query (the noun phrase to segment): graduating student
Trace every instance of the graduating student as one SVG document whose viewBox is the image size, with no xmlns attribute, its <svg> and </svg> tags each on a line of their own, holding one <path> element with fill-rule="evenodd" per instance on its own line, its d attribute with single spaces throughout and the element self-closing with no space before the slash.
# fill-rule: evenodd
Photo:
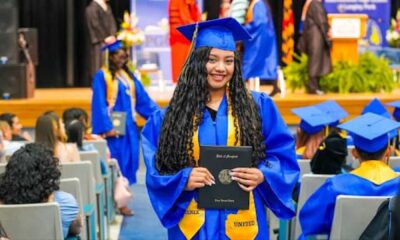
<svg viewBox="0 0 400 240">
<path fill-rule="evenodd" d="M 355 147 L 352 153 L 360 162 L 360 166 L 356 169 L 349 173 L 341 174 L 327 180 L 306 202 L 300 211 L 299 218 L 302 230 L 302 238 L 312 235 L 321 234 L 329 234 L 331 229 L 336 199 L 338 195 L 382 196 L 392 196 L 397 193 L 400 182 L 400 177 L 387 164 L 391 151 L 389 144 L 389 132 L 400 127 L 400 123 L 391 120 L 372 113 L 368 113 L 337 126 L 353 134 L 354 143 Z"/>
<path fill-rule="evenodd" d="M 148 95 L 143 86 L 129 70 L 126 65 L 127 61 L 127 55 L 120 40 L 106 46 L 109 53 L 108 67 L 104 67 L 95 74 L 92 86 L 93 92 L 91 105 L 92 117 L 92 132 L 95 134 L 101 134 L 105 136 L 111 152 L 111 157 L 117 159 L 123 175 L 128 178 L 131 184 L 136 182 L 136 173 L 139 163 L 139 135 L 136 123 L 134 119 L 135 111 L 145 118 L 149 117 L 158 107 Z M 119 135 L 115 129 L 111 117 L 112 112 L 122 112 L 126 113 L 125 129 L 125 135 Z"/>
<path fill-rule="evenodd" d="M 270 81 L 274 87 L 269 96 L 273 96 L 281 91 L 277 85 L 278 57 L 278 48 L 274 25 L 271 12 L 267 0 L 249 0 L 249 6 L 247 10 L 244 27 L 250 34 L 252 38 L 243 40 L 244 53 L 243 56 L 243 76 L 245 80 L 253 81 L 257 78 L 263 81 Z"/>
<path fill-rule="evenodd" d="M 331 45 L 330 34 L 330 28 L 328 21 L 327 14 L 321 0 L 307 0 L 303 7 L 300 27 L 300 31 L 302 34 L 299 40 L 298 45 L 299 50 L 308 56 L 308 70 L 309 82 L 307 87 L 308 93 L 321 95 L 325 93 L 320 90 L 319 82 L 321 77 L 331 72 L 332 68 L 330 52 Z"/>
<path fill-rule="evenodd" d="M 332 119 L 333 123 L 328 124 L 326 127 L 327 136 L 325 138 L 320 144 L 312 158 L 310 163 L 312 172 L 316 174 L 338 174 L 344 171 L 344 169 L 348 170 L 348 166 L 345 166 L 346 161 L 346 157 L 348 153 L 347 146 L 347 140 L 344 135 L 337 127 L 341 119 L 345 118 L 349 114 L 338 104 L 333 100 L 329 100 L 316 105 L 314 105 Z"/>
<path fill-rule="evenodd" d="M 247 91 L 242 78 L 241 65 L 236 49 L 235 42 L 251 37 L 234 18 L 223 18 L 180 27 L 179 31 L 187 38 L 191 40 L 194 48 L 182 71 L 178 84 L 168 108 L 156 112 L 147 122 L 142 133 L 142 138 L 144 157 L 147 168 L 146 182 L 149 195 L 155 211 L 163 225 L 168 229 L 168 239 L 268 239 L 268 229 L 266 215 L 266 206 L 279 217 L 287 219 L 294 216 L 294 208 L 291 197 L 292 190 L 298 179 L 299 169 L 295 159 L 294 140 L 271 98 L 264 94 Z M 236 181 L 243 190 L 250 192 L 249 210 L 225 209 L 201 209 L 197 207 L 198 189 L 215 183 L 217 176 L 212 176 L 209 171 L 198 164 L 200 145 L 251 146 L 253 151 L 251 168 L 235 168 L 230 173 L 232 180 Z"/>
<path fill-rule="evenodd" d="M 298 159 L 311 159 L 314 155 L 318 147 L 326 136 L 325 127 L 337 121 L 330 117 L 324 112 L 315 106 L 309 106 L 307 107 L 296 108 L 292 109 L 293 113 L 301 118 L 297 131 L 296 136 L 296 153 Z"/>
</svg>

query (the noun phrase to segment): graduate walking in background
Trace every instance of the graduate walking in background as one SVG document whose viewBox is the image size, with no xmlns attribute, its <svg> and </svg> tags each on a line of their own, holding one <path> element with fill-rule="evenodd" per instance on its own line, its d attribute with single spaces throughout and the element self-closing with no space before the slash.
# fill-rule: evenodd
<svg viewBox="0 0 400 240">
<path fill-rule="evenodd" d="M 319 83 L 321 76 L 328 74 L 332 71 L 331 58 L 330 54 L 331 48 L 330 31 L 330 27 L 328 23 L 327 14 L 321 1 L 322 0 L 307 0 L 303 7 L 300 28 L 301 35 L 299 39 L 297 47 L 298 47 L 299 51 L 305 53 L 308 57 L 308 67 L 309 83 L 307 87 L 308 93 L 321 95 L 325 93 L 320 90 Z"/>
<path fill-rule="evenodd" d="M 170 34 L 169 38 L 171 49 L 172 80 L 176 83 L 178 80 L 179 75 L 182 68 L 188 55 L 190 47 L 190 42 L 179 33 L 176 29 L 176 27 L 182 25 L 197 22 L 201 20 L 201 15 L 195 0 L 169 0 L 169 18 Z"/>
<path fill-rule="evenodd" d="M 278 58 L 278 49 L 276 35 L 270 8 L 266 0 L 234 0 L 231 6 L 231 15 L 240 22 L 242 22 L 244 27 L 249 33 L 251 35 L 251 39 L 247 39 L 243 41 L 243 78 L 248 81 L 250 86 L 254 86 L 257 81 L 271 81 L 273 88 L 270 94 L 271 97 L 280 92 L 280 90 L 277 84 Z M 246 1 L 248 6 L 245 12 Z"/>
<path fill-rule="evenodd" d="M 92 133 L 105 136 L 111 153 L 111 157 L 117 159 L 121 170 L 124 176 L 128 179 L 130 184 L 136 183 L 136 174 L 139 164 L 139 132 L 134 118 L 136 112 L 147 119 L 158 107 L 149 96 L 141 84 L 127 67 L 127 54 L 122 45 L 120 40 L 108 45 L 104 48 L 109 52 L 108 67 L 104 67 L 97 72 L 93 80 L 92 88 L 93 92 L 91 105 L 92 119 Z M 115 128 L 118 123 L 113 122 L 111 116 L 114 112 L 121 112 L 126 114 L 125 123 L 119 123 L 121 126 L 125 125 L 125 135 L 120 135 Z"/>
<path fill-rule="evenodd" d="M 295 157 L 294 140 L 271 98 L 262 93 L 250 92 L 246 89 L 242 76 L 241 66 L 235 42 L 251 38 L 249 33 L 232 17 L 183 26 L 177 29 L 187 38 L 193 42 L 193 49 L 183 69 L 169 107 L 154 113 L 145 126 L 142 133 L 142 140 L 144 157 L 147 168 L 146 183 L 151 203 L 162 224 L 168 229 L 168 239 L 268 239 L 268 233 L 266 206 L 280 218 L 288 219 L 294 216 L 294 207 L 291 195 L 299 175 L 299 168 Z M 198 164 L 200 145 L 241 146 L 250 146 L 252 150 L 252 167 L 232 169 L 229 176 L 245 191 L 249 192 L 249 206 L 248 210 L 228 209 L 206 209 L 198 208 L 198 189 L 215 184 L 218 176 L 212 176 L 209 170 Z"/>
</svg>

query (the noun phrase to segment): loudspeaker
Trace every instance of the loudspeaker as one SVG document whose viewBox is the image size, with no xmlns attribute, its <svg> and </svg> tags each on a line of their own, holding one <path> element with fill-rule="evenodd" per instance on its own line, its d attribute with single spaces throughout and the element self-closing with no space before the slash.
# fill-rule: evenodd
<svg viewBox="0 0 400 240">
<path fill-rule="evenodd" d="M 18 27 L 18 15 L 17 8 L 9 8 L 3 7 L 5 8 L 0 7 L 0 33 L 9 33 L 13 32 L 14 33 L 17 31 Z"/>
<path fill-rule="evenodd" d="M 16 32 L 6 33 L 4 33 L 0 32 L 0 63 L 5 64 L 10 63 L 14 63 L 12 64 L 18 63 L 18 55 L 19 49 L 17 45 L 17 39 Z"/>
<path fill-rule="evenodd" d="M 33 64 L 0 64 L 0 97 L 4 99 L 13 98 L 29 98 L 33 97 L 34 93 L 35 85 L 35 70 Z"/>
<path fill-rule="evenodd" d="M 16 8 L 18 7 L 17 2 L 19 1 L 15 0 L 1 0 L 0 3 L 0 8 Z"/>
<path fill-rule="evenodd" d="M 18 31 L 18 38 L 20 34 L 22 34 L 27 44 L 27 49 L 29 53 L 31 59 L 34 64 L 37 65 L 39 64 L 38 47 L 38 33 L 36 28 L 19 28 Z M 26 58 L 24 53 L 20 50 L 20 62 L 26 62 Z"/>
</svg>

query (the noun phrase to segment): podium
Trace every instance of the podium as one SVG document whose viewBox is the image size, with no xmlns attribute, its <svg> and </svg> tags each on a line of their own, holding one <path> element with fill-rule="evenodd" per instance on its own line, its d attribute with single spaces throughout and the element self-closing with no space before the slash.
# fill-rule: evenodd
<svg viewBox="0 0 400 240">
<path fill-rule="evenodd" d="M 365 14 L 328 14 L 328 21 L 331 27 L 332 39 L 331 59 L 333 64 L 339 61 L 348 61 L 352 63 L 358 63 L 359 58 L 358 49 L 358 41 L 364 37 L 365 37 L 367 29 L 366 22 L 367 24 L 368 16 Z"/>
</svg>

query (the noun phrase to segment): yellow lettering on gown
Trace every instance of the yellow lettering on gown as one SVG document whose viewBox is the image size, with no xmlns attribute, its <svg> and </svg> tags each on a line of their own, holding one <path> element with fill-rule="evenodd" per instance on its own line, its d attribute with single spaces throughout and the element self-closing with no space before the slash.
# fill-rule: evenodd
<svg viewBox="0 0 400 240">
<path fill-rule="evenodd" d="M 197 204 L 197 203 L 194 198 L 193 198 L 186 211 L 184 215 L 184 216 L 179 223 L 179 227 L 186 239 L 191 239 L 198 231 L 204 223 L 205 221 L 205 213 L 204 209 L 198 209 Z"/>
<path fill-rule="evenodd" d="M 225 224 L 226 232 L 227 237 L 232 240 L 248 240 L 255 239 L 258 233 L 258 226 L 255 206 L 253 194 L 251 191 L 249 202 L 249 210 L 238 210 L 237 214 L 228 214 Z"/>
</svg>

